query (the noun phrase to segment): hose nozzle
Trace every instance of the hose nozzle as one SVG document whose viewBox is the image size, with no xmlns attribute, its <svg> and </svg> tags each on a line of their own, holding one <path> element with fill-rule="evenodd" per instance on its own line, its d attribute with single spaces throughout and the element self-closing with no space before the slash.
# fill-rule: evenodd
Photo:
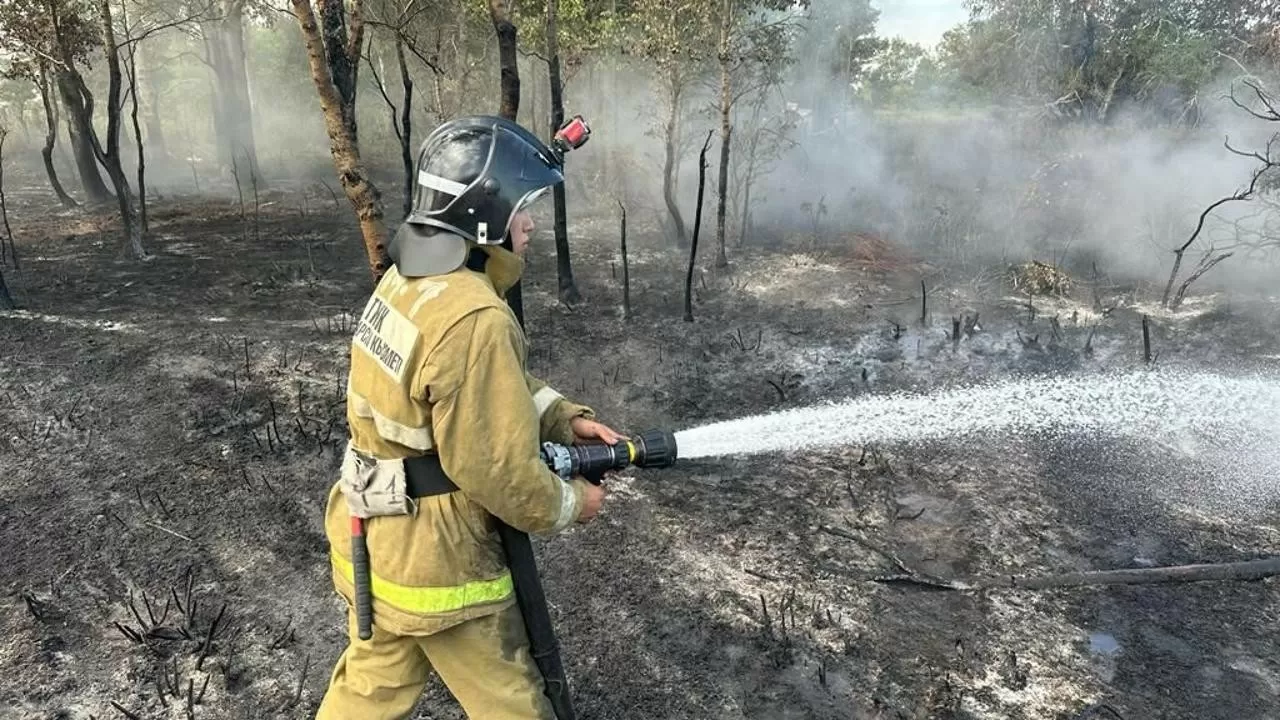
<svg viewBox="0 0 1280 720">
<path fill-rule="evenodd" d="M 649 430 L 631 439 L 612 445 L 596 445 L 564 446 L 548 443 L 543 444 L 542 455 L 549 468 L 566 480 L 579 474 L 597 485 L 607 471 L 624 469 L 630 465 L 643 468 L 663 468 L 672 466 L 677 458 L 676 441 L 673 433 L 663 430 Z"/>
<path fill-rule="evenodd" d="M 631 464 L 644 468 L 665 468 L 674 465 L 677 459 L 677 446 L 674 433 L 666 430 L 654 429 L 640 434 L 631 441 L 635 449 L 635 457 L 631 460 Z"/>
</svg>

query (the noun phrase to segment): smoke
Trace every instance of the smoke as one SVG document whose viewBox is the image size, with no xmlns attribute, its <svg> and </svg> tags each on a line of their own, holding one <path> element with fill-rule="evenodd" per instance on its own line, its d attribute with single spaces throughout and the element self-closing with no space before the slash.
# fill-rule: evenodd
<svg viewBox="0 0 1280 720">
<path fill-rule="evenodd" d="M 782 85 L 768 90 L 758 109 L 749 95 L 736 106 L 730 193 L 730 238 L 748 220 L 747 246 L 814 246 L 837 252 L 851 248 L 855 234 L 870 234 L 917 251 L 933 263 L 962 269 L 1038 260 L 1061 265 L 1078 276 L 1098 271 L 1123 280 L 1160 284 L 1167 278 L 1175 248 L 1187 240 L 1206 206 L 1247 186 L 1258 161 L 1228 152 L 1223 141 L 1248 152 L 1261 152 L 1279 127 L 1253 118 L 1227 100 L 1232 88 L 1247 93 L 1238 75 L 1222 75 L 1198 90 L 1192 114 L 1181 115 L 1188 105 L 1116 101 L 1103 123 L 1064 117 L 1061 107 L 1009 97 L 978 101 L 969 91 L 941 81 L 912 88 L 910 99 L 887 106 L 860 100 L 845 104 L 859 89 L 840 86 L 824 63 L 833 46 L 858 40 L 842 36 L 859 20 L 844 16 L 807 24 L 797 35 L 798 64 Z M 571 102 L 590 107 L 607 123 L 589 153 L 613 166 L 603 176 L 626 171 L 630 195 L 661 218 L 662 97 L 642 65 L 632 63 L 621 70 L 595 69 L 601 81 L 569 90 Z M 678 199 L 689 226 L 697 180 L 696 151 L 707 131 L 718 126 L 716 77 L 711 76 L 689 88 L 682 115 Z M 1222 206 L 1211 216 L 1186 262 L 1193 265 L 1203 251 L 1274 236 L 1279 213 L 1257 199 Z M 1267 289 L 1273 281 L 1280 252 L 1280 246 L 1240 252 L 1205 277 L 1197 288 Z M 745 165 L 758 163 L 749 207 L 743 208 Z M 707 203 L 702 227 L 714 220 L 714 201 Z M 713 185 L 718 142 L 710 155 Z"/>
<path fill-rule="evenodd" d="M 1223 98 L 1223 82 L 1202 92 L 1203 116 L 1197 128 L 1171 128 L 1136 109 L 1120 111 L 1107 126 L 1052 120 L 1039 107 L 940 105 L 893 113 L 862 107 L 826 118 L 811 115 L 794 135 L 798 146 L 786 154 L 763 184 L 760 204 L 752 209 L 756 225 L 782 236 L 812 235 L 829 248 L 848 246 L 851 233 L 870 233 L 920 251 L 939 264 L 1047 261 L 1084 273 L 1096 261 L 1103 272 L 1160 282 L 1172 261 L 1172 249 L 1188 239 L 1203 208 L 1247 185 L 1257 162 L 1228 152 L 1223 139 L 1248 152 L 1261 151 L 1276 128 L 1248 116 Z M 1211 218 L 1197 248 L 1258 238 L 1270 217 L 1256 201 L 1223 206 Z M 1274 277 L 1275 251 L 1226 264 L 1207 279 L 1222 285 Z M 813 219 L 805 205 L 822 202 L 826 215 Z M 837 90 L 800 87 L 801 98 Z"/>
</svg>

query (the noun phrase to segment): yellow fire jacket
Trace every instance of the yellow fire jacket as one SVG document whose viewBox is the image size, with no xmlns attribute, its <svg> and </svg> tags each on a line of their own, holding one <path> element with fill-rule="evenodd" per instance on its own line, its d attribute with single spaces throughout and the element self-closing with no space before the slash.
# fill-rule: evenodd
<svg viewBox="0 0 1280 720">
<path fill-rule="evenodd" d="M 525 532 L 546 535 L 568 527 L 579 515 L 583 500 L 581 481 L 566 483 L 544 465 L 539 456 L 539 441 L 572 443 L 571 419 L 594 416 L 589 408 L 566 401 L 560 394 L 526 373 L 527 346 L 523 331 L 502 297 L 519 277 L 524 262 L 508 250 L 489 247 L 484 273 L 462 268 L 444 276 L 405 279 L 393 268 L 382 279 L 365 308 L 353 339 L 347 397 L 347 413 L 353 450 L 383 460 L 438 453 L 444 470 L 461 491 L 418 499 L 415 514 L 374 517 L 366 521 L 375 623 L 385 630 L 404 635 L 427 635 L 504 609 L 514 602 L 512 583 L 493 517 Z M 353 603 L 349 513 L 344 497 L 335 483 L 327 499 L 326 522 L 335 587 L 348 603 Z"/>
</svg>

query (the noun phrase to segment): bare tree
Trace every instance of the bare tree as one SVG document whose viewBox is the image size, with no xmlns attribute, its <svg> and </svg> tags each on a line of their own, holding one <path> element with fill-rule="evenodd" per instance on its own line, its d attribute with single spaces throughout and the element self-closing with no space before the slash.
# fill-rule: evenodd
<svg viewBox="0 0 1280 720">
<path fill-rule="evenodd" d="M 719 35 L 717 62 L 719 70 L 719 97 L 718 108 L 721 138 L 718 167 L 716 232 L 717 246 L 716 267 L 727 267 L 726 231 L 732 139 L 734 130 L 732 119 L 734 109 L 744 98 L 761 93 L 770 86 L 780 82 L 782 72 L 790 62 L 790 37 L 795 18 L 789 11 L 796 5 L 790 0 L 720 0 L 718 17 Z"/>
<path fill-rule="evenodd" d="M 36 62 L 38 69 L 35 80 L 40 94 L 46 122 L 47 131 L 41 153 L 44 166 L 52 188 L 63 207 L 71 208 L 78 207 L 78 203 L 66 192 L 59 179 L 53 160 L 53 155 L 56 143 L 58 126 L 60 122 L 57 97 L 51 91 L 49 75 L 49 61 L 40 57 Z"/>
<path fill-rule="evenodd" d="M 751 101 L 751 114 L 734 135 L 737 146 L 734 150 L 736 161 L 731 165 L 733 179 L 729 193 L 730 202 L 735 209 L 738 226 L 738 245 L 743 247 L 752 224 L 751 209 L 752 193 L 757 182 L 771 171 L 776 161 L 785 150 L 796 147 L 796 142 L 788 135 L 795 127 L 794 121 L 784 119 L 777 114 L 767 112 L 769 93 L 761 92 Z"/>
<path fill-rule="evenodd" d="M 667 106 L 667 113 L 664 130 L 663 197 L 672 223 L 677 245 L 682 247 L 687 239 L 685 223 L 676 198 L 676 189 L 678 170 L 678 146 L 680 142 L 680 125 L 683 97 L 686 90 L 684 73 L 677 63 L 673 63 L 667 68 L 664 87 Z"/>
<path fill-rule="evenodd" d="M 1204 230 L 1204 224 L 1212 212 L 1231 202 L 1241 202 L 1252 199 L 1260 189 L 1261 180 L 1280 163 L 1280 158 L 1276 158 L 1275 147 L 1280 140 L 1280 133 L 1276 133 L 1268 142 L 1264 152 L 1249 152 L 1232 148 L 1229 140 L 1225 142 L 1226 149 L 1236 155 L 1257 160 L 1258 164 L 1247 187 L 1240 188 L 1230 195 L 1213 202 L 1200 214 L 1196 227 L 1184 243 L 1174 249 L 1174 262 L 1160 303 L 1172 311 L 1178 309 L 1187 297 L 1187 292 L 1193 283 L 1221 263 L 1235 254 L 1235 249 L 1217 249 L 1211 244 L 1174 295 L 1174 284 L 1183 265 L 1183 256 L 1198 239 Z M 1234 89 L 1230 95 L 1231 102 L 1256 118 L 1270 122 L 1280 122 L 1280 111 L 1265 90 L 1251 81 L 1244 81 L 1262 106 L 1262 110 L 1255 110 L 1236 98 Z"/>
<path fill-rule="evenodd" d="M 419 19 L 429 10 L 441 10 L 436 6 L 416 0 L 385 0 L 372 7 L 366 22 L 369 26 L 391 34 L 401 89 L 399 103 L 392 99 L 389 87 L 391 81 L 381 50 L 374 56 L 371 37 L 370 47 L 364 58 L 379 92 L 389 110 L 392 128 L 399 145 L 402 165 L 404 173 L 402 211 L 407 216 L 411 211 L 416 182 L 412 141 L 413 133 L 413 102 L 416 86 L 409 68 L 408 57 L 414 56 L 433 73 L 433 86 L 436 97 L 436 114 L 439 119 L 444 119 L 442 76 L 446 74 L 439 61 L 443 51 L 444 25 L 441 17 L 433 17 L 436 46 L 425 52 L 420 46 L 419 36 L 415 29 Z M 465 15 L 459 22 L 465 24 Z"/>
<path fill-rule="evenodd" d="M 683 0 L 635 0 L 633 11 L 641 21 L 637 52 L 655 65 L 654 79 L 662 113 L 655 119 L 664 144 L 663 169 L 663 196 L 677 247 L 683 247 L 689 241 L 685 222 L 676 197 L 686 103 L 696 82 L 709 74 L 712 54 L 708 51 L 715 47 L 716 30 L 715 21 L 717 2 L 688 3 Z"/>
<path fill-rule="evenodd" d="M 362 0 L 353 0 L 349 24 L 342 0 L 319 0 L 324 26 L 323 36 L 309 0 L 290 0 L 294 15 L 299 23 L 308 55 L 312 78 L 317 90 L 330 142 L 331 154 L 337 174 L 358 218 L 373 280 L 376 285 L 389 266 L 385 240 L 386 236 L 380 192 L 369 179 L 360 156 L 354 110 L 355 106 L 356 75 L 363 42 Z"/>
<path fill-rule="evenodd" d="M 380 52 L 376 64 L 372 55 L 372 38 L 369 44 L 369 53 L 365 55 L 365 60 L 372 76 L 376 87 L 388 108 L 393 132 L 399 145 L 404 175 L 403 184 L 402 214 L 406 216 L 411 213 L 414 194 L 414 180 L 412 146 L 412 103 L 414 87 L 413 81 L 405 65 L 404 40 L 397 34 L 394 43 L 402 84 L 401 101 L 399 105 L 391 98 L 383 78 L 385 71 Z"/>
<path fill-rule="evenodd" d="M 121 45 L 117 44 L 110 0 L 99 0 L 99 8 L 103 47 L 106 56 L 109 82 L 107 97 L 107 126 L 105 147 L 91 127 L 89 134 L 95 156 L 106 171 L 114 187 L 123 227 L 124 249 L 139 260 L 148 257 L 142 243 L 141 228 L 134 210 L 129 184 L 122 167 L 120 153 L 120 127 L 121 95 L 123 80 L 120 58 Z M 82 77 L 76 74 L 77 93 L 84 103 L 88 114 L 92 116 L 94 101 Z"/>
</svg>

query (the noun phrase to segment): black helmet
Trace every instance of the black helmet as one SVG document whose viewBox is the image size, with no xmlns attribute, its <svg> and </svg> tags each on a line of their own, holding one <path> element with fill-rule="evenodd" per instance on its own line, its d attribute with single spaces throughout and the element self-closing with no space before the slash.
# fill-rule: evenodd
<svg viewBox="0 0 1280 720">
<path fill-rule="evenodd" d="M 403 276 L 439 275 L 453 271 L 465 262 L 468 240 L 483 246 L 503 244 L 514 215 L 563 180 L 563 152 L 586 141 L 583 134 L 569 134 L 575 140 L 581 135 L 581 142 L 571 142 L 558 132 L 554 151 L 520 125 L 496 116 L 473 116 L 452 120 L 438 127 L 421 145 L 417 165 L 417 183 L 412 210 L 394 236 L 388 251 Z"/>
</svg>

